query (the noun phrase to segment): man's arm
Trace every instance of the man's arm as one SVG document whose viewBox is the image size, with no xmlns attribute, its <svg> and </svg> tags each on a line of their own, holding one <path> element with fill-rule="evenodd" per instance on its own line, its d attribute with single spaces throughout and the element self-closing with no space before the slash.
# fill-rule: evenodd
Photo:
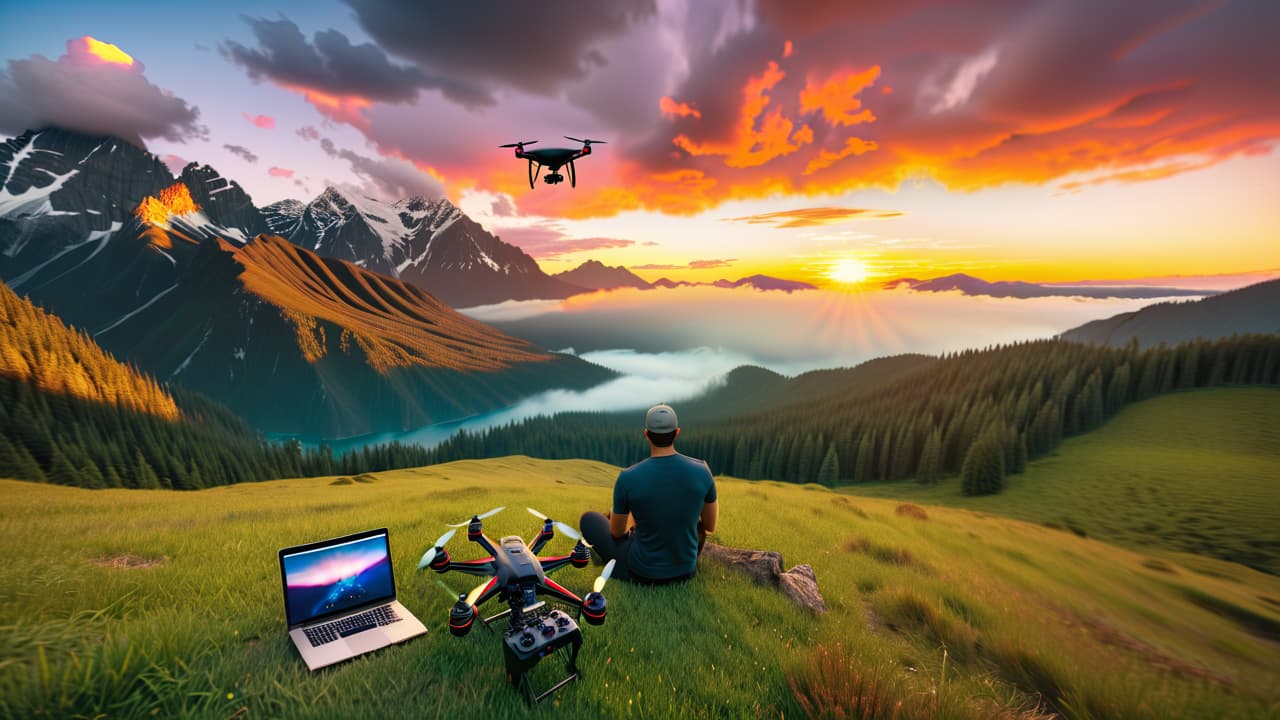
<svg viewBox="0 0 1280 720">
<path fill-rule="evenodd" d="M 705 503 L 701 513 L 700 520 L 702 531 L 706 534 L 711 534 L 715 532 L 718 520 L 718 500 L 713 502 Z"/>
<path fill-rule="evenodd" d="M 610 514 L 610 533 L 615 541 L 623 539 L 626 535 L 629 529 L 630 513 L 619 513 L 615 512 Z"/>
</svg>

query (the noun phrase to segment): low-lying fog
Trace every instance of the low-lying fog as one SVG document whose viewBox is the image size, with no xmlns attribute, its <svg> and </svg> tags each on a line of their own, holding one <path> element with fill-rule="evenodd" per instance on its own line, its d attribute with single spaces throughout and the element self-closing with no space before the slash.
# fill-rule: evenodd
<svg viewBox="0 0 1280 720">
<path fill-rule="evenodd" d="M 1089 299 L 1065 297 L 1018 299 L 901 290 L 848 293 L 818 290 L 792 293 L 697 287 L 647 291 L 623 290 L 574 297 L 564 301 L 523 301 L 466 309 L 464 313 L 553 350 L 572 353 L 621 373 L 619 377 L 584 391 L 547 391 L 504 410 L 458 422 L 336 443 L 335 450 L 394 439 L 433 446 L 462 428 L 477 430 L 554 412 L 640 410 L 658 402 L 675 402 L 699 395 L 735 367 L 753 363 L 790 376 L 818 368 L 851 366 L 876 357 L 905 353 L 933 354 L 1052 336 L 1088 321 L 1138 309 L 1155 301 L 1142 299 Z"/>
<path fill-rule="evenodd" d="M 932 354 L 1055 335 L 1088 321 L 1142 308 L 1156 301 L 1145 299 L 1091 299 L 1068 297 L 1021 299 L 898 290 L 849 293 L 824 290 L 787 293 L 695 287 L 664 290 L 622 290 L 578 296 L 564 301 L 523 301 L 466 309 L 464 313 L 549 349 L 574 348 L 579 352 L 624 348 L 647 353 L 668 353 L 707 347 L 742 355 L 787 375 L 818 368 L 854 365 L 875 357 L 905 353 Z"/>
</svg>

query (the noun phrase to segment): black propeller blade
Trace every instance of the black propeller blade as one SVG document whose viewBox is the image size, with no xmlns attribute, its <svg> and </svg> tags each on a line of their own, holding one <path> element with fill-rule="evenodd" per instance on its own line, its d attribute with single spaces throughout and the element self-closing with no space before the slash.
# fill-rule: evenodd
<svg viewBox="0 0 1280 720">
<path fill-rule="evenodd" d="M 587 139 L 579 139 L 568 136 L 563 136 L 567 139 L 584 144 L 584 145 L 588 146 L 592 144 L 607 144 L 606 141 Z"/>
<path fill-rule="evenodd" d="M 538 142 L 536 139 L 531 141 L 526 141 L 500 145 L 499 148 L 505 148 L 520 147 L 524 145 L 534 144 Z"/>
</svg>

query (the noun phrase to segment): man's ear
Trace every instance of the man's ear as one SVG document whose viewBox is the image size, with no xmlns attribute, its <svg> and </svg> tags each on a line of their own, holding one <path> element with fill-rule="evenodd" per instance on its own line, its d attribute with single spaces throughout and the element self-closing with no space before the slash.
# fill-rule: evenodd
<svg viewBox="0 0 1280 720">
<path fill-rule="evenodd" d="M 674 438 L 672 439 L 678 438 L 679 434 L 680 434 L 681 428 L 677 427 Z"/>
</svg>

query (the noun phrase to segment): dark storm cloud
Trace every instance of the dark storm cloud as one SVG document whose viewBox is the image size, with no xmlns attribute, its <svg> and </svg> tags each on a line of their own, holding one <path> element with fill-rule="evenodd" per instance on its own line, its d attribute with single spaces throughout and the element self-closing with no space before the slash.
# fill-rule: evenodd
<svg viewBox="0 0 1280 720">
<path fill-rule="evenodd" d="M 277 20 L 244 16 L 244 21 L 251 27 L 259 47 L 249 47 L 228 39 L 219 47 L 224 55 L 242 67 L 255 80 L 267 79 L 286 87 L 317 92 L 336 97 L 356 97 L 371 101 L 399 103 L 414 102 L 421 89 L 438 89 L 454 100 L 471 106 L 490 101 L 481 91 L 449 78 L 427 74 L 417 67 L 393 64 L 383 50 L 370 43 L 355 45 L 341 32 L 331 29 L 315 33 L 313 41 L 308 41 L 296 24 L 283 16 Z"/>
<path fill-rule="evenodd" d="M 0 133 L 18 134 L 27 129 L 53 125 L 86 133 L 112 135 L 144 148 L 144 139 L 159 138 L 176 142 L 206 137 L 209 130 L 199 123 L 199 110 L 182 99 L 150 83 L 144 75 L 142 65 L 136 61 L 129 65 L 105 62 L 84 50 L 85 38 L 68 41 L 68 53 L 53 61 L 41 55 L 7 61 L 7 72 L 0 72 Z"/>
<path fill-rule="evenodd" d="M 484 88 L 488 98 L 497 87 L 507 86 L 542 95 L 554 94 L 570 82 L 580 80 L 608 63 L 598 44 L 606 38 L 623 34 L 632 24 L 648 19 L 657 12 L 654 0 L 595 0 L 588 2 L 553 0 L 527 5 L 487 0 L 445 3 L 426 3 L 413 0 L 345 0 L 354 10 L 359 24 L 385 49 L 418 63 L 422 68 Z"/>
<path fill-rule="evenodd" d="M 323 151 L 330 156 L 344 160 L 350 165 L 352 171 L 365 181 L 364 193 L 388 201 L 394 201 L 417 194 L 432 201 L 445 195 L 443 187 L 434 177 L 418 169 L 407 161 L 397 158 L 370 158 L 337 146 L 329 138 L 321 138 L 319 142 Z"/>
<path fill-rule="evenodd" d="M 239 145 L 225 144 L 223 146 L 226 150 L 250 163 L 256 163 L 260 158 L 247 148 Z"/>
</svg>

